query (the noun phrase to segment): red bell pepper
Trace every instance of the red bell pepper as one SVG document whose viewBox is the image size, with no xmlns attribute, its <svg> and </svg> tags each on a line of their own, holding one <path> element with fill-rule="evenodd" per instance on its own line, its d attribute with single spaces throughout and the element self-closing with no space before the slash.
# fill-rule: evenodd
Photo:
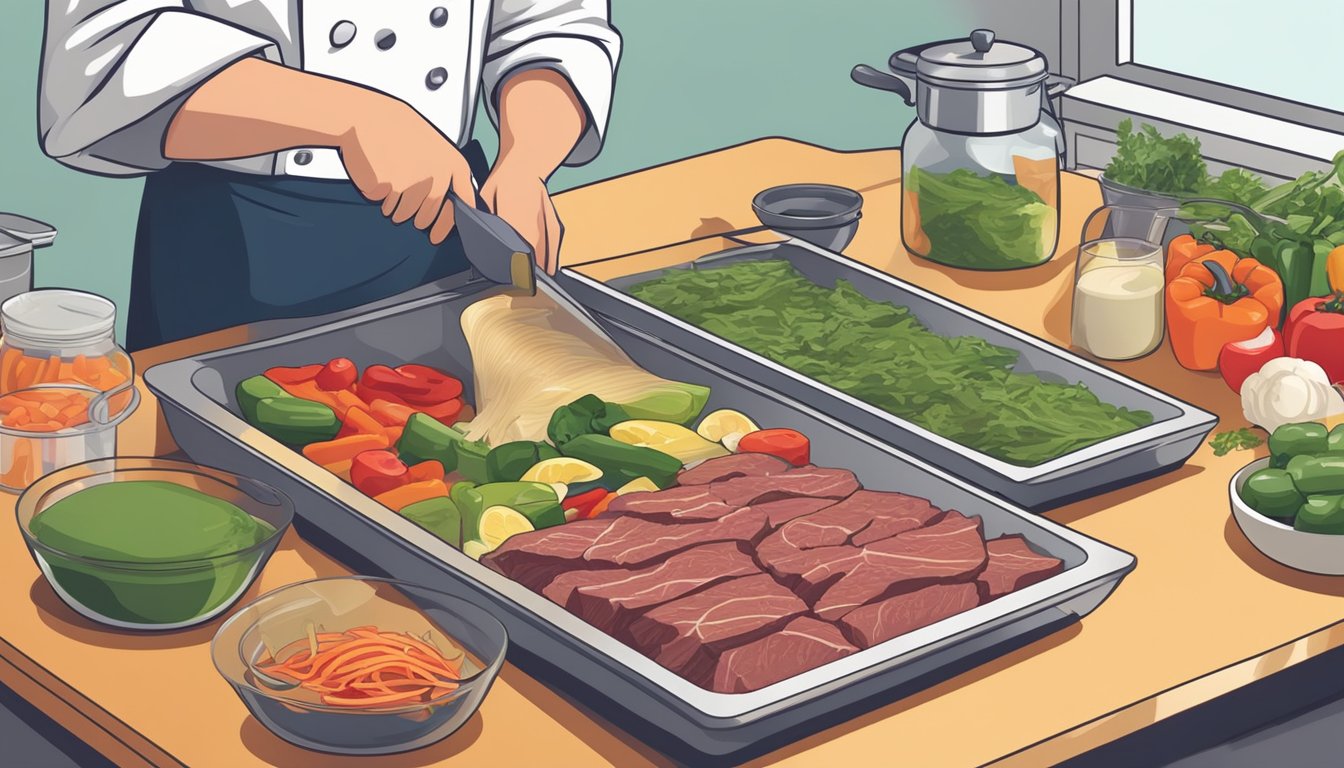
<svg viewBox="0 0 1344 768">
<path fill-rule="evenodd" d="M 305 383 L 314 380 L 323 367 L 320 363 L 296 367 L 287 367 L 277 366 L 266 370 L 262 375 L 280 385 Z"/>
<path fill-rule="evenodd" d="M 1286 349 L 1289 356 L 1311 361 L 1321 366 L 1332 383 L 1344 382 L 1344 293 L 1336 293 L 1330 296 L 1308 298 L 1295 305 L 1289 313 L 1285 326 Z"/>
<path fill-rule="evenodd" d="M 741 438 L 737 448 L 738 452 L 747 453 L 763 453 L 775 456 L 799 467 L 810 463 L 810 441 L 806 436 L 795 430 L 778 428 L 760 430 L 749 433 Z"/>
<path fill-rule="evenodd" d="M 315 375 L 315 382 L 320 388 L 327 391 L 334 391 L 351 389 L 357 381 L 358 371 L 354 363 L 349 358 L 339 357 L 331 360 Z"/>
<path fill-rule="evenodd" d="M 416 365 L 404 365 L 395 369 L 382 365 L 368 366 L 360 380 L 358 389 L 364 400 L 383 399 L 407 404 L 413 407 L 437 405 L 457 398 L 462 392 L 462 385 L 459 380 L 428 366 Z"/>
<path fill-rule="evenodd" d="M 564 510 L 576 510 L 572 519 L 584 519 L 592 515 L 593 511 L 602 500 L 606 498 L 609 492 L 603 488 L 596 488 L 586 492 L 567 497 L 561 505 Z"/>
<path fill-rule="evenodd" d="M 355 488 L 372 498 L 400 487 L 410 482 L 409 468 L 392 452 L 385 450 L 373 450 L 363 452 L 354 457 L 350 471 L 350 478 Z"/>
<path fill-rule="evenodd" d="M 464 403 L 459 399 L 453 399 L 438 404 L 416 407 L 415 410 L 422 412 L 448 426 L 455 424 L 459 419 Z"/>
<path fill-rule="evenodd" d="M 1239 393 L 1243 383 L 1252 374 L 1258 372 L 1263 365 L 1270 360 L 1285 355 L 1285 347 L 1282 336 L 1271 327 L 1267 327 L 1257 336 L 1249 340 L 1226 343 L 1222 349 L 1218 359 L 1218 368 L 1224 380 L 1233 391 Z"/>
</svg>

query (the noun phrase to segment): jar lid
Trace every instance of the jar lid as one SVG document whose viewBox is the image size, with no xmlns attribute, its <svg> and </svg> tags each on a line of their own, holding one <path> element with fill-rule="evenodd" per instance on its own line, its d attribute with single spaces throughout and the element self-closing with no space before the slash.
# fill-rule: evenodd
<svg viewBox="0 0 1344 768">
<path fill-rule="evenodd" d="M 1009 42 L 996 41 L 994 31 L 977 28 L 968 38 L 937 43 L 920 50 L 917 71 L 921 78 L 969 86 L 1010 87 L 1025 85 L 1046 79 L 1047 65 L 1043 54 L 1029 47 Z"/>
<path fill-rule="evenodd" d="M 0 305 L 0 328 L 6 336 L 12 336 L 34 342 L 60 344 L 113 336 L 116 317 L 116 308 L 114 302 L 95 294 L 65 289 L 43 289 L 28 292 L 12 297 Z"/>
</svg>

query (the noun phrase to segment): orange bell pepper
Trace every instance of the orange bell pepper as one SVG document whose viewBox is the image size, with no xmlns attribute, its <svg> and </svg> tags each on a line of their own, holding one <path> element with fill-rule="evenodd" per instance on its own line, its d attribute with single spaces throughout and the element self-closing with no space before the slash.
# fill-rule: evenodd
<svg viewBox="0 0 1344 768">
<path fill-rule="evenodd" d="M 1166 288 L 1166 315 L 1169 337 L 1174 354 L 1181 365 L 1190 370 L 1212 370 L 1216 368 L 1218 356 L 1225 344 L 1254 338 L 1280 317 L 1284 301 L 1283 286 L 1275 272 L 1253 259 L 1242 259 L 1230 250 L 1217 250 L 1192 258 L 1179 269 Z"/>
<path fill-rule="evenodd" d="M 1197 241 L 1192 235 L 1185 234 L 1177 237 L 1168 245 L 1165 269 L 1165 279 L 1168 284 L 1176 277 L 1184 266 L 1199 257 L 1209 254 L 1215 250 L 1215 246 Z"/>
</svg>

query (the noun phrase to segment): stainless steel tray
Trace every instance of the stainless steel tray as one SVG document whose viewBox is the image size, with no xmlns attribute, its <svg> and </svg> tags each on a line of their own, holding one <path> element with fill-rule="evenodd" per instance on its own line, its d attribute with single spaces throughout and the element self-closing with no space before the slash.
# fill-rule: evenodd
<svg viewBox="0 0 1344 768">
<path fill-rule="evenodd" d="M 1015 370 L 1035 373 L 1048 380 L 1083 384 L 1110 404 L 1152 412 L 1154 423 L 1032 467 L 1016 466 L 950 440 L 643 303 L 629 294 L 630 287 L 663 273 L 663 268 L 601 281 L 573 269 L 562 270 L 558 283 L 595 313 L 646 332 L 677 347 L 689 350 L 754 382 L 793 397 L 1015 503 L 1039 511 L 1128 484 L 1181 466 L 1217 423 L 1217 416 L 909 283 L 802 241 L 792 241 L 733 249 L 671 268 L 708 268 L 742 260 L 783 259 L 816 283 L 829 287 L 844 278 L 869 298 L 909 307 L 913 314 L 932 331 L 951 336 L 972 335 L 1021 353 Z"/>
<path fill-rule="evenodd" d="M 1065 561 L 1064 573 L 988 604 L 756 692 L 740 694 L 713 693 L 694 686 L 535 593 L 481 565 L 243 422 L 231 395 L 236 382 L 273 365 L 296 365 L 346 355 L 362 366 L 379 362 L 417 362 L 435 365 L 471 379 L 472 361 L 457 320 L 463 307 L 496 289 L 469 285 L 457 291 L 419 299 L 287 335 L 157 366 L 146 373 L 147 385 L 157 395 L 176 441 L 196 461 L 234 470 L 273 484 L 292 495 L 306 535 L 320 536 L 379 571 L 449 591 L 492 608 L 509 629 L 512 660 L 663 751 L 695 763 L 744 759 L 939 681 L 1061 627 L 1093 610 L 1135 565 L 1133 556 L 1003 502 L 805 406 L 637 331 L 611 323 L 608 333 L 637 363 L 658 374 L 711 386 L 710 408 L 738 408 L 765 424 L 795 428 L 810 436 L 817 462 L 852 469 L 867 488 L 905 491 L 983 519 L 987 536 L 1021 533 L 1038 549 Z"/>
</svg>

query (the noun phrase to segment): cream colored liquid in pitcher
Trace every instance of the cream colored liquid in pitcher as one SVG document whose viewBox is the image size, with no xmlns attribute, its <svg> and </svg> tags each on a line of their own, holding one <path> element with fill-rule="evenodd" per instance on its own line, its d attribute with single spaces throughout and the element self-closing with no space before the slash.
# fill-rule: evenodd
<svg viewBox="0 0 1344 768">
<path fill-rule="evenodd" d="M 1101 358 L 1119 360 L 1141 356 L 1155 348 L 1160 342 L 1163 330 L 1162 313 L 1163 274 L 1160 265 L 1142 259 L 1143 254 L 1105 240 L 1090 245 L 1093 250 L 1081 257 L 1092 256 L 1078 277 L 1074 297 L 1072 337 L 1075 344 Z"/>
</svg>

